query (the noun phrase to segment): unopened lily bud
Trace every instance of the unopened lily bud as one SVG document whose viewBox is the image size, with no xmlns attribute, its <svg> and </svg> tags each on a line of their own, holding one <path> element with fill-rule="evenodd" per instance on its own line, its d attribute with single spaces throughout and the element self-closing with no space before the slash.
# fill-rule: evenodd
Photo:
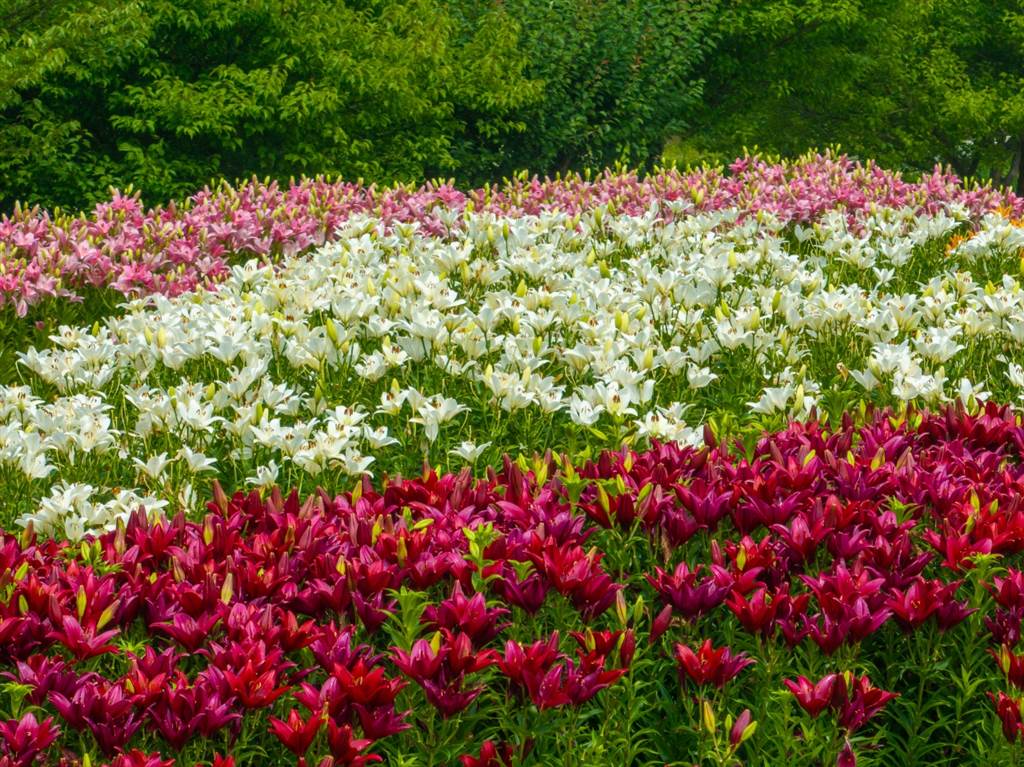
<svg viewBox="0 0 1024 767">
<path fill-rule="evenodd" d="M 222 603 L 226 605 L 230 603 L 233 597 L 233 574 L 229 572 L 225 575 L 225 579 L 220 592 L 220 599 Z"/>
<path fill-rule="evenodd" d="M 710 733 L 714 733 L 716 729 L 716 718 L 712 707 L 709 701 L 706 700 L 702 702 L 702 722 L 705 729 Z"/>
<path fill-rule="evenodd" d="M 632 625 L 637 625 L 642 617 L 645 603 L 642 595 L 639 595 L 633 605 L 631 619 Z"/>
<path fill-rule="evenodd" d="M 629 667 L 635 654 L 636 646 L 636 640 L 634 631 L 630 629 L 625 631 L 620 638 L 619 653 L 619 657 L 620 667 L 625 668 Z"/>
<path fill-rule="evenodd" d="M 749 709 L 744 709 L 731 728 L 729 736 L 730 743 L 735 749 L 739 746 L 753 735 L 757 727 L 757 722 L 752 720 L 752 715 Z"/>
<path fill-rule="evenodd" d="M 645 350 L 642 362 L 642 368 L 645 370 L 649 370 L 653 368 L 654 364 L 654 348 L 649 347 Z"/>
<path fill-rule="evenodd" d="M 615 595 L 615 607 L 616 615 L 621 625 L 625 628 L 628 624 L 628 609 L 626 604 L 624 592 L 620 588 Z"/>
<path fill-rule="evenodd" d="M 649 640 L 652 645 L 655 642 L 666 632 L 670 625 L 672 618 L 672 605 L 666 605 L 653 620 Z"/>
</svg>

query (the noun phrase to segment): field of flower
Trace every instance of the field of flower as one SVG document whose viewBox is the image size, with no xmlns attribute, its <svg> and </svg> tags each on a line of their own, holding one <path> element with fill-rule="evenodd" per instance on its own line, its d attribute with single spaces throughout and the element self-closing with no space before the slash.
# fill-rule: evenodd
<svg viewBox="0 0 1024 767">
<path fill-rule="evenodd" d="M 778 165 L 747 157 L 726 171 L 527 180 L 464 193 L 448 185 L 383 190 L 322 180 L 206 190 L 184 205 L 145 210 L 136 197 L 117 196 L 85 217 L 20 210 L 0 221 L 0 493 L 0 766 L 387 765 L 413 766 L 954 765 L 1023 764 L 1024 621 L 1024 200 L 937 172 L 918 183 L 829 154 Z"/>
</svg>

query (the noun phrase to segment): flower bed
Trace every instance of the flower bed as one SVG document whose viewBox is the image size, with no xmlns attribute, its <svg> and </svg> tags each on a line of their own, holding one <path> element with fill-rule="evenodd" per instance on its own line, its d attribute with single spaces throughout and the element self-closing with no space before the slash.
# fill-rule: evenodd
<svg viewBox="0 0 1024 767">
<path fill-rule="evenodd" d="M 958 206 L 974 218 L 1003 205 L 1019 216 L 1024 210 L 1024 201 L 989 188 L 965 189 L 954 175 L 938 171 L 913 184 L 888 171 L 828 155 L 810 155 L 792 163 L 771 164 L 755 157 L 735 161 L 728 176 L 716 170 L 666 171 L 643 179 L 632 173 L 604 173 L 592 180 L 574 176 L 559 180 L 515 179 L 502 185 L 462 192 L 448 184 L 386 189 L 311 178 L 284 187 L 257 182 L 202 190 L 180 206 L 168 205 L 146 210 L 138 196 L 117 193 L 87 216 L 25 208 L 0 219 L 0 305 L 12 305 L 19 316 L 47 297 L 78 299 L 84 287 L 106 287 L 127 295 L 155 293 L 175 295 L 223 280 L 234 263 L 254 257 L 270 260 L 301 252 L 333 239 L 337 226 L 356 213 L 376 215 L 383 223 L 417 223 L 430 234 L 441 235 L 456 227 L 466 209 L 518 216 L 560 211 L 572 216 L 609 204 L 619 213 L 642 214 L 654 203 L 668 203 L 668 216 L 674 210 L 710 211 L 733 207 L 749 213 L 766 212 L 785 221 L 810 223 L 828 211 L 841 210 L 852 216 L 881 207 L 911 207 L 926 214 Z"/>
<path fill-rule="evenodd" d="M 90 219 L 22 212 L 0 224 L 0 291 L 22 311 L 43 297 L 74 300 L 90 285 L 99 301 L 86 312 L 5 320 L 0 372 L 0 767 L 131 767 L 374 764 L 420 767 L 771 765 L 1013 764 L 1023 757 L 1024 652 L 1019 652 L 1024 608 L 1024 429 L 1017 406 L 1024 397 L 1024 204 L 1012 195 L 964 188 L 940 172 L 913 185 L 875 167 L 821 155 L 783 164 L 738 160 L 728 176 L 709 171 L 526 181 L 463 194 L 448 186 L 384 190 L 318 181 L 202 192 L 185 207 L 144 212 L 137 198 L 119 196 Z M 111 293 L 137 296 L 110 312 Z"/>
<path fill-rule="evenodd" d="M 60 327 L 50 347 L 18 351 L 20 382 L 0 389 L 0 487 L 9 501 L 0 522 L 33 523 L 39 532 L 77 538 L 89 531 L 108 528 L 138 505 L 198 509 L 214 475 L 230 486 L 319 483 L 335 493 L 364 472 L 416 473 L 423 464 L 494 464 L 503 453 L 553 446 L 571 453 L 649 439 L 699 442 L 702 425 L 754 435 L 817 411 L 835 418 L 863 404 L 1018 402 L 1024 392 L 1019 346 L 1024 340 L 1024 298 L 1017 277 L 1024 232 L 999 215 L 982 218 L 974 237 L 948 250 L 947 243 L 963 222 L 951 215 L 917 216 L 913 209 L 887 209 L 861 219 L 858 234 L 836 213 L 810 227 L 788 226 L 769 216 L 747 217 L 734 208 L 667 222 L 652 216 L 613 216 L 602 208 L 571 218 L 561 213 L 512 218 L 473 213 L 452 237 L 430 237 L 411 227 L 382 232 L 377 218 L 356 217 L 339 229 L 340 242 L 271 266 L 238 265 L 216 292 L 137 300 L 122 315 L 85 328 Z"/>
<path fill-rule="evenodd" d="M 0 758 L 21 767 L 45 752 L 47 763 L 166 764 L 410 764 L 732 764 L 736 759 L 772 764 L 884 763 L 911 753 L 925 762 L 955 753 L 957 764 L 1008 764 L 1019 735 L 1023 656 L 1016 655 L 1024 609 L 1024 575 L 1014 568 L 1024 547 L 1024 430 L 1013 412 L 989 406 L 974 417 L 954 407 L 938 413 L 874 414 L 863 427 L 796 424 L 760 439 L 750 457 L 725 444 L 609 452 L 579 467 L 551 456 L 512 463 L 478 481 L 468 473 L 358 485 L 342 495 L 217 494 L 202 519 L 154 521 L 137 511 L 124 526 L 80 546 L 6 535 L 1 544 L 0 659 L 14 719 L 0 726 Z"/>
</svg>

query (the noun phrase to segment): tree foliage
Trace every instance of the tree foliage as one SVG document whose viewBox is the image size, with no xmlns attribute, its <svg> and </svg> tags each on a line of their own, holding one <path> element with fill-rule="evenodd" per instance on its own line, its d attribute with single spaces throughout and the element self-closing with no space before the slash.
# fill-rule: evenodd
<svg viewBox="0 0 1024 767">
<path fill-rule="evenodd" d="M 514 56 L 515 25 L 500 8 L 480 14 L 474 29 L 464 30 L 443 4 L 428 0 L 341 2 L 332 0 L 142 0 L 136 3 L 58 3 L 40 13 L 11 6 L 12 23 L 0 42 L 0 198 L 6 205 L 16 199 L 73 205 L 103 197 L 108 186 L 133 183 L 155 198 L 177 197 L 216 177 L 275 176 L 327 173 L 385 181 L 418 179 L 428 172 L 454 171 L 453 147 L 468 121 L 475 131 L 493 135 L 520 127 L 509 115 L 538 94 Z"/>
<path fill-rule="evenodd" d="M 897 169 L 926 170 L 936 163 L 951 164 L 959 173 L 1022 185 L 1021 163 L 1024 150 L 1024 4 L 1017 0 L 726 0 L 719 20 L 724 37 L 709 60 L 707 96 L 683 142 L 691 156 L 722 160 L 748 145 L 787 155 L 835 143 L 863 158 L 871 157 Z"/>
<path fill-rule="evenodd" d="M 525 74 L 543 85 L 541 97 L 525 104 L 517 113 L 528 130 L 507 133 L 502 141 L 469 142 L 464 149 L 464 165 L 489 178 L 524 168 L 548 172 L 610 165 L 620 160 L 635 165 L 646 165 L 660 157 L 666 139 L 682 130 L 701 98 L 703 83 L 701 65 L 717 34 L 714 23 L 718 0 L 504 0 L 505 12 L 519 23 L 519 52 L 525 62 Z M 469 15 L 480 2 L 461 0 L 464 15 Z"/>
<path fill-rule="evenodd" d="M 450 176 L 474 185 L 525 169 L 544 174 L 623 162 L 647 168 L 660 158 L 668 140 L 683 161 L 725 162 L 749 147 L 786 155 L 837 144 L 852 154 L 912 172 L 950 163 L 959 173 L 1024 187 L 1024 0 L 307 0 L 0 0 L 0 206 L 7 208 L 16 200 L 81 208 L 107 195 L 109 186 L 141 188 L 152 201 L 185 195 L 213 179 L 326 173 L 383 182 Z"/>
</svg>

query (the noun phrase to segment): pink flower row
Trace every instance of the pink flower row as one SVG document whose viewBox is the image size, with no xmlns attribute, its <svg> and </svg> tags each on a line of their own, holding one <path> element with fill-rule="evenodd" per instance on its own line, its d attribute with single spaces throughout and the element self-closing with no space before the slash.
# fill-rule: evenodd
<svg viewBox="0 0 1024 767">
<path fill-rule="evenodd" d="M 787 221 L 808 222 L 839 208 L 852 216 L 873 206 L 910 207 L 931 213 L 951 203 L 962 203 L 975 216 L 1002 206 L 1017 214 L 1024 212 L 1024 199 L 988 187 L 966 188 L 956 176 L 938 169 L 916 183 L 903 180 L 900 174 L 826 153 L 774 164 L 753 156 L 736 160 L 725 173 L 716 170 L 664 171 L 643 178 L 634 173 L 605 171 L 592 180 L 576 175 L 556 180 L 523 178 L 464 192 L 447 183 L 387 188 L 316 178 L 288 184 L 249 182 L 204 189 L 179 206 L 172 203 L 146 210 L 138 196 L 114 192 L 111 201 L 98 204 L 89 216 L 20 208 L 0 218 L 0 306 L 11 304 L 19 316 L 45 297 L 79 298 L 83 287 L 107 287 L 126 295 L 153 293 L 177 294 L 214 284 L 225 276 L 231 263 L 254 257 L 271 259 L 304 251 L 330 240 L 339 224 L 353 214 L 370 213 L 385 222 L 418 222 L 426 232 L 443 237 L 454 224 L 452 213 L 462 212 L 471 201 L 474 209 L 519 216 L 557 209 L 572 214 L 610 203 L 617 212 L 640 214 L 655 201 L 682 200 L 703 211 L 734 207 L 747 212 L 768 211 Z"/>
</svg>

